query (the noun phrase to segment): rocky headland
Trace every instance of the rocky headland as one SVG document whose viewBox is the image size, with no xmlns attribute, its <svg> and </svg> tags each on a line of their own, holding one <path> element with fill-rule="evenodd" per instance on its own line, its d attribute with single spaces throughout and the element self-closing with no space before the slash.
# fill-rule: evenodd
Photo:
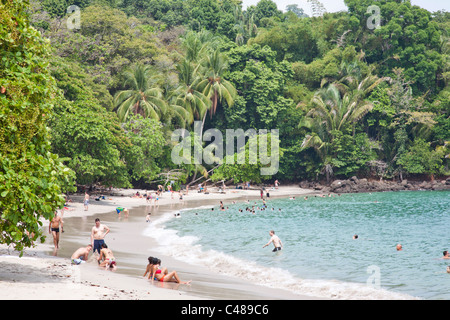
<svg viewBox="0 0 450 320">
<path fill-rule="evenodd" d="M 394 191 L 431 190 L 450 190 L 450 177 L 443 179 L 438 179 L 430 181 L 421 181 L 404 179 L 403 181 L 381 180 L 369 180 L 365 178 L 358 178 L 355 176 L 344 180 L 335 180 L 328 184 L 321 182 L 315 182 L 303 181 L 298 185 L 302 188 L 315 190 L 324 193 L 349 193 L 372 192 Z"/>
</svg>

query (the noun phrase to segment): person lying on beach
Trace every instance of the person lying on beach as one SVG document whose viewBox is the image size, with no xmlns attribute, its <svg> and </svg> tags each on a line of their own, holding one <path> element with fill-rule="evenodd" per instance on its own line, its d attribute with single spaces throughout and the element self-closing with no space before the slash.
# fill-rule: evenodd
<svg viewBox="0 0 450 320">
<path fill-rule="evenodd" d="M 86 262 L 88 259 L 89 254 L 92 249 L 92 245 L 90 244 L 85 247 L 82 247 L 78 249 L 72 254 L 71 259 L 72 264 L 78 265 L 82 263 L 82 262 Z"/>
<path fill-rule="evenodd" d="M 153 271 L 154 278 L 153 276 L 152 281 L 155 280 L 162 282 L 174 282 L 180 284 L 189 284 L 192 282 L 190 281 L 181 281 L 176 271 L 174 271 L 168 272 L 167 268 L 162 268 L 161 270 L 160 264 L 161 266 L 161 261 L 159 258 L 154 266 L 153 264 Z"/>
<path fill-rule="evenodd" d="M 114 256 L 111 250 L 107 247 L 106 243 L 103 243 L 102 246 L 98 260 L 100 267 L 105 267 L 106 269 L 111 268 L 114 270 L 116 269 L 116 261 Z"/>
</svg>

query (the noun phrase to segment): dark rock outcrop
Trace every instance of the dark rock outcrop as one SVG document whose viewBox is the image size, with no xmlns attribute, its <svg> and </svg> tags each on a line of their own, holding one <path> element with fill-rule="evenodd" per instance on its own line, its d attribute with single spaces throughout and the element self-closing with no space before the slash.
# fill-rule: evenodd
<svg viewBox="0 0 450 320">
<path fill-rule="evenodd" d="M 416 190 L 450 190 L 450 177 L 445 180 L 421 181 L 412 181 L 404 180 L 400 182 L 387 180 L 369 180 L 365 178 L 360 179 L 355 176 L 344 180 L 334 180 L 330 185 L 325 185 L 318 182 L 313 182 L 303 181 L 298 185 L 302 188 L 309 189 L 326 193 L 328 192 L 335 193 L 347 193 L 370 192 L 395 191 Z"/>
</svg>

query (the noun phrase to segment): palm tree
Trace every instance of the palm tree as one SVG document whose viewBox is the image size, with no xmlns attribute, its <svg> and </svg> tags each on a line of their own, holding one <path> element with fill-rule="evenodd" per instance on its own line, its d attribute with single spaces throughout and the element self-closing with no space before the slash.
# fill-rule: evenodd
<svg viewBox="0 0 450 320">
<path fill-rule="evenodd" d="M 178 97 L 183 88 L 178 84 L 178 80 L 171 82 L 169 79 L 171 75 L 167 75 L 162 87 L 163 91 L 163 98 L 166 102 L 168 107 L 167 110 L 162 119 L 162 122 L 167 123 L 172 123 L 176 122 L 181 128 L 185 128 L 186 124 L 190 124 L 192 121 L 192 114 L 190 110 L 186 109 L 184 104 L 180 103 Z"/>
<path fill-rule="evenodd" d="M 186 54 L 177 67 L 180 85 L 176 103 L 183 106 L 191 115 L 190 123 L 195 119 L 203 119 L 203 124 L 207 112 L 211 107 L 212 102 L 209 97 L 203 91 L 205 85 L 201 83 L 205 76 L 201 73 L 207 69 L 201 67 L 205 62 L 213 50 L 218 44 L 219 39 L 210 32 L 205 30 L 198 32 L 192 31 L 186 34 L 182 41 L 182 45 Z"/>
<path fill-rule="evenodd" d="M 354 127 L 355 124 L 366 114 L 373 108 L 373 104 L 370 102 L 361 98 L 361 93 L 354 91 L 348 92 L 342 97 L 337 86 L 332 84 L 328 86 L 328 88 L 318 90 L 311 100 L 313 106 L 306 115 L 306 116 L 320 121 L 321 125 L 329 132 L 336 130 L 343 131 L 350 126 Z"/>
<path fill-rule="evenodd" d="M 198 74 L 198 64 L 197 66 L 185 59 L 177 65 L 177 68 L 179 80 L 179 85 L 177 92 L 176 104 L 184 107 L 189 112 L 190 116 L 189 123 L 192 123 L 196 119 L 202 119 L 210 107 L 211 102 L 198 88 L 198 84 L 201 79 Z"/>
<path fill-rule="evenodd" d="M 182 38 L 182 45 L 186 54 L 184 56 L 187 61 L 196 63 L 200 63 L 203 57 L 207 55 L 211 50 L 219 44 L 220 39 L 209 31 L 203 30 L 198 32 L 192 31 L 188 32 L 184 38 Z"/>
<path fill-rule="evenodd" d="M 231 83 L 223 78 L 223 75 L 227 68 L 227 64 L 225 58 L 218 49 L 207 55 L 203 64 L 204 79 L 198 83 L 198 87 L 203 93 L 206 96 L 211 100 L 210 114 L 211 118 L 216 112 L 219 102 L 223 102 L 225 100 L 229 107 L 233 105 L 237 94 L 236 90 Z M 206 112 L 203 119 L 204 124 Z"/>
<path fill-rule="evenodd" d="M 235 29 L 237 33 L 235 41 L 239 46 L 246 44 L 249 39 L 256 36 L 258 30 L 256 25 L 254 22 L 254 16 L 253 14 L 248 17 L 244 16 L 242 13 L 237 17 L 234 18 L 238 21 L 235 25 L 234 28 Z"/>
<path fill-rule="evenodd" d="M 114 98 L 114 103 L 119 119 L 123 122 L 127 120 L 131 113 L 140 114 L 145 117 L 150 117 L 154 119 L 160 120 L 161 116 L 167 111 L 167 104 L 164 100 L 162 90 L 156 85 L 157 77 L 151 75 L 151 71 L 149 66 L 140 64 L 136 64 L 131 69 L 124 72 L 125 81 L 124 82 L 124 87 L 128 87 L 129 89 L 118 91 Z"/>
<path fill-rule="evenodd" d="M 373 107 L 373 103 L 361 98 L 361 94 L 357 91 L 352 91 L 348 92 L 342 97 L 337 85 L 332 84 L 325 88 L 319 89 L 315 94 L 311 101 L 312 107 L 307 113 L 304 119 L 299 123 L 299 127 L 303 127 L 308 129 L 312 132 L 306 135 L 301 146 L 304 149 L 313 147 L 323 162 L 328 183 L 330 176 L 333 172 L 333 167 L 331 163 L 333 155 L 329 149 L 337 131 L 344 132 L 353 128 L 353 135 L 356 123 L 362 119 Z"/>
</svg>

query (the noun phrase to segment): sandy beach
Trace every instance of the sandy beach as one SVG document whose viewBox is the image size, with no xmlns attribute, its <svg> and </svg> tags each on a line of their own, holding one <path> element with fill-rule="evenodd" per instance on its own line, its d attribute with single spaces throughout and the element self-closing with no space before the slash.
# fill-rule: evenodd
<svg viewBox="0 0 450 320">
<path fill-rule="evenodd" d="M 173 197 L 167 192 L 158 200 L 158 205 L 150 205 L 144 198 L 134 197 L 138 190 L 142 195 L 146 190 L 125 189 L 114 189 L 103 200 L 95 201 L 95 195 L 91 196 L 88 212 L 83 209 L 83 195 L 72 195 L 63 216 L 64 230 L 61 234 L 59 250 L 54 250 L 52 237 L 48 232 L 48 221 L 43 221 L 43 231 L 48 234 L 46 242 L 27 249 L 21 258 L 13 249 L 0 245 L 0 300 L 46 300 L 50 299 L 67 300 L 216 300 L 224 299 L 269 300 L 309 300 L 318 298 L 293 294 L 287 291 L 262 287 L 226 276 L 215 274 L 199 266 L 194 266 L 159 255 L 165 267 L 178 272 L 182 280 L 193 280 L 190 285 L 152 282 L 143 276 L 148 257 L 151 253 L 151 240 L 141 234 L 146 226 L 145 216 L 151 209 L 152 217 L 179 209 L 211 204 L 217 205 L 219 201 L 260 198 L 260 189 L 248 190 L 228 189 L 224 193 L 219 193 L 217 189 L 208 190 L 209 194 L 198 193 L 193 189 L 180 200 L 177 192 Z M 112 230 L 104 240 L 115 254 L 118 267 L 116 271 L 104 270 L 98 266 L 94 255 L 91 253 L 87 262 L 80 265 L 71 265 L 70 255 L 77 249 L 90 243 L 90 231 L 97 217 Z M 270 197 L 285 197 L 312 194 L 313 190 L 300 188 L 296 186 L 284 186 L 270 192 Z M 119 219 L 114 209 L 119 206 L 128 208 L 130 213 L 128 219 L 123 216 Z"/>
</svg>

